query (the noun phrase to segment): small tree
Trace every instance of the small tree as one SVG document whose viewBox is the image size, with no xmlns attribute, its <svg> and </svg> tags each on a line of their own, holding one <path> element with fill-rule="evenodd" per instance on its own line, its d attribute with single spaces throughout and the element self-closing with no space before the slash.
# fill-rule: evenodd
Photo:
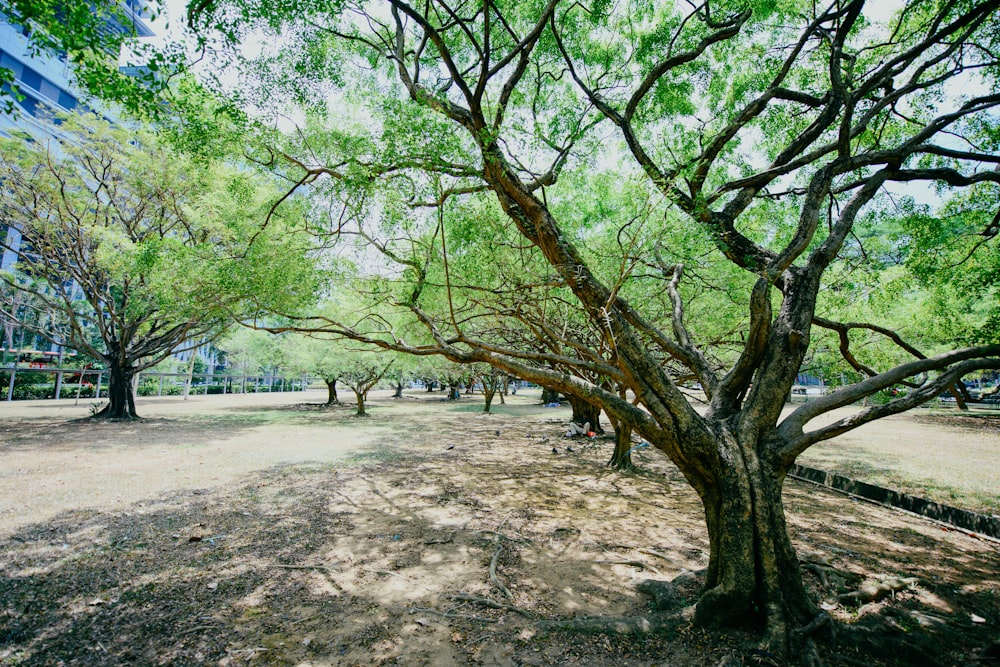
<svg viewBox="0 0 1000 667">
<path fill-rule="evenodd" d="M 341 375 L 343 382 L 351 388 L 355 395 L 357 407 L 355 415 L 359 417 L 367 416 L 365 407 L 369 391 L 377 385 L 393 365 L 393 360 L 386 361 L 387 353 L 341 348 L 340 355 L 343 371 Z"/>
<path fill-rule="evenodd" d="M 336 384 L 343 378 L 346 368 L 341 349 L 332 341 L 290 334 L 281 337 L 287 354 L 289 367 L 295 372 L 318 375 L 327 385 L 328 396 L 325 406 L 340 405 Z"/>
</svg>

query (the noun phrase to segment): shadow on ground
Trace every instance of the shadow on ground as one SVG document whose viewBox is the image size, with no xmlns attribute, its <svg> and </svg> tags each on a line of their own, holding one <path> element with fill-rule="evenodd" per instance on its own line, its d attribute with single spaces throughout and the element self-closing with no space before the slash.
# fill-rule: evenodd
<svg viewBox="0 0 1000 667">
<path fill-rule="evenodd" d="M 344 465 L 280 467 L 261 472 L 232 489 L 178 493 L 136 505 L 121 513 L 67 513 L 48 523 L 27 527 L 2 544 L 0 592 L 0 664 L 9 665 L 374 665 L 717 665 L 729 655 L 750 664 L 769 664 L 746 633 L 709 634 L 683 625 L 670 633 L 642 637 L 539 632 L 538 620 L 592 615 L 632 616 L 649 612 L 649 601 L 634 592 L 634 584 L 646 578 L 665 579 L 706 566 L 708 548 L 698 500 L 661 455 L 637 454 L 642 473 L 618 474 L 602 466 L 612 447 L 608 440 L 570 441 L 559 437 L 562 425 L 545 420 L 447 412 L 415 429 L 397 429 Z M 982 651 L 995 637 L 1000 617 L 1000 574 L 997 546 L 900 514 L 795 482 L 786 491 L 791 525 L 802 557 L 827 574 L 809 574 L 815 593 L 849 629 L 825 656 L 831 665 L 986 664 Z M 915 578 L 888 597 L 868 602 L 838 598 L 866 582 Z"/>
</svg>

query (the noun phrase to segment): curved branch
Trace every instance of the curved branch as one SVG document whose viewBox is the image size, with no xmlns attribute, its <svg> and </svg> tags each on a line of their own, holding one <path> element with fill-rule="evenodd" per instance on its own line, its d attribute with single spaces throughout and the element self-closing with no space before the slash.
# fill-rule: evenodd
<svg viewBox="0 0 1000 667">
<path fill-rule="evenodd" d="M 779 437 L 789 443 L 782 452 L 793 458 L 810 445 L 861 425 L 840 425 L 844 429 L 836 432 L 824 430 L 805 435 L 802 430 L 810 420 L 829 411 L 846 406 L 916 375 L 947 369 L 942 377 L 949 376 L 947 383 L 940 378 L 911 393 L 925 398 L 908 407 L 913 407 L 934 397 L 958 378 L 951 377 L 953 368 L 967 368 L 967 364 L 987 364 L 981 368 L 1000 368 L 1000 344 L 956 350 L 934 357 L 912 361 L 838 390 L 801 406 L 782 421 L 778 428 Z M 930 387 L 934 389 L 930 396 L 925 396 Z M 899 405 L 900 398 L 890 404 Z M 979 366 L 962 371 L 975 370 Z"/>
<path fill-rule="evenodd" d="M 855 429 L 867 423 L 892 415 L 908 411 L 934 398 L 946 389 L 960 380 L 965 375 L 976 370 L 1000 369 L 1000 357 L 972 359 L 957 363 L 946 370 L 937 379 L 883 405 L 877 405 L 813 431 L 803 433 L 797 438 L 790 441 L 781 452 L 782 459 L 789 466 L 796 457 L 812 445 L 832 438 Z M 995 346 L 996 353 L 1000 353 L 1000 346 Z"/>
</svg>

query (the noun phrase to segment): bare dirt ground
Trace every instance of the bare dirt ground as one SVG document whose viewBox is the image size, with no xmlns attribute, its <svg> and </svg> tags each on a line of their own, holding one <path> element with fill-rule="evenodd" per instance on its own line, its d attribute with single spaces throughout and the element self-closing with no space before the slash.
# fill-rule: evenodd
<svg viewBox="0 0 1000 667">
<path fill-rule="evenodd" d="M 698 500 L 665 458 L 642 449 L 634 455 L 641 471 L 628 475 L 608 470 L 609 440 L 571 441 L 561 437 L 568 410 L 537 407 L 536 397 L 519 395 L 493 415 L 479 415 L 480 396 L 452 404 L 418 393 L 402 401 L 377 397 L 370 419 L 354 419 L 349 408 L 320 409 L 318 393 L 141 401 L 141 423 L 100 425 L 82 421 L 89 409 L 56 403 L 0 405 L 0 665 L 623 665 L 775 664 L 748 633 L 706 633 L 678 621 L 648 635 L 568 632 L 559 623 L 596 616 L 659 619 L 635 583 L 697 571 L 707 563 L 707 541 Z M 786 492 L 790 527 L 815 595 L 841 624 L 837 642 L 823 644 L 827 665 L 996 665 L 1000 622 L 1000 546 L 897 512 L 791 481 Z M 938 424 L 939 437 L 958 442 L 996 438 L 993 433 Z"/>
</svg>

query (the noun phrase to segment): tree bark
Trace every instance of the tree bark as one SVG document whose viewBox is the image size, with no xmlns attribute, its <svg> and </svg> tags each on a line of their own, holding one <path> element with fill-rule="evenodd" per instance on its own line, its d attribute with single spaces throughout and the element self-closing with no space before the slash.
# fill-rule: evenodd
<svg viewBox="0 0 1000 667">
<path fill-rule="evenodd" d="M 720 454 L 711 465 L 710 483 L 695 485 L 704 505 L 710 541 L 710 557 L 704 589 L 695 609 L 694 622 L 705 627 L 729 627 L 749 621 L 763 622 L 766 643 L 778 656 L 801 652 L 803 647 L 789 647 L 790 631 L 806 626 L 817 617 L 818 610 L 806 592 L 797 558 L 790 540 L 785 520 L 781 492 L 786 471 L 780 463 L 766 460 L 757 453 L 768 449 L 758 448 L 754 438 L 725 431 L 724 426 L 718 441 Z"/>
<path fill-rule="evenodd" d="M 461 398 L 461 391 L 459 383 L 450 383 L 448 386 L 448 400 L 457 400 Z"/>
<path fill-rule="evenodd" d="M 489 413 L 491 408 L 491 404 L 497 392 L 496 388 L 491 385 L 489 385 L 484 382 L 483 386 L 484 394 L 484 406 L 483 413 Z"/>
<path fill-rule="evenodd" d="M 402 380 L 400 379 L 395 382 L 394 389 L 394 393 L 392 398 L 399 399 L 403 398 L 403 387 Z"/>
<path fill-rule="evenodd" d="M 557 391 L 547 387 L 543 387 L 542 392 L 541 399 L 543 404 L 547 405 L 551 403 L 559 403 L 561 394 Z"/>
<path fill-rule="evenodd" d="M 93 417 L 101 419 L 139 419 L 135 406 L 133 387 L 133 379 L 135 372 L 131 365 L 124 365 L 117 362 L 109 362 L 108 375 L 109 379 L 108 396 L 109 403 Z"/>
<path fill-rule="evenodd" d="M 571 420 L 577 424 L 582 425 L 589 422 L 591 431 L 595 433 L 603 434 L 604 430 L 600 423 L 601 408 L 574 396 L 569 394 L 568 399 L 572 409 L 572 415 Z"/>
<path fill-rule="evenodd" d="M 632 430 L 629 426 L 622 421 L 609 417 L 615 432 L 615 447 L 612 455 L 607 465 L 619 471 L 626 471 L 634 469 L 631 457 L 632 442 L 631 438 Z"/>
<path fill-rule="evenodd" d="M 338 381 L 335 377 L 334 379 L 324 379 L 325 382 L 328 388 L 328 399 L 325 405 L 329 406 L 339 404 L 339 400 L 336 386 Z"/>
<path fill-rule="evenodd" d="M 355 416 L 360 417 L 366 416 L 365 405 L 367 390 L 362 391 L 357 389 L 353 389 L 356 397 L 357 405 Z"/>
</svg>

